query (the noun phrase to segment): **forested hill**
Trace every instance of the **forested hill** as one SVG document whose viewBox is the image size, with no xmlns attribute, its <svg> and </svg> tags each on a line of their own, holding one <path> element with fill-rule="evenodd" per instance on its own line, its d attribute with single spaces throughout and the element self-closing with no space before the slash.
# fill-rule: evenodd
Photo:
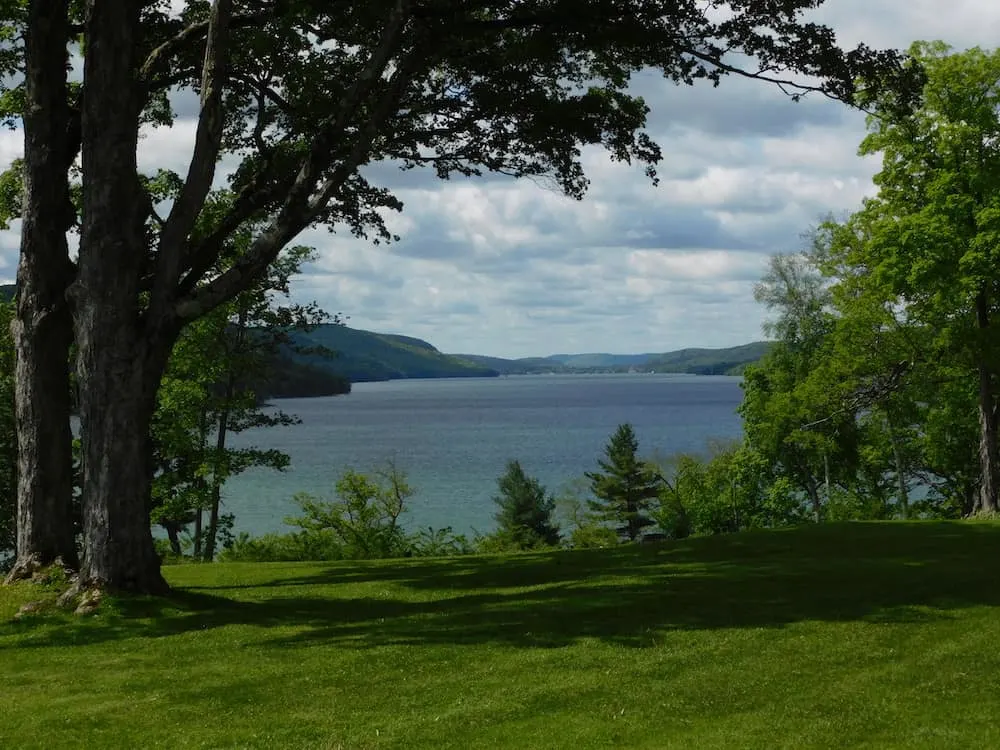
<svg viewBox="0 0 1000 750">
<path fill-rule="evenodd" d="M 594 353 L 580 354 L 558 354 L 545 357 L 510 359 L 464 354 L 454 356 L 492 368 L 504 374 L 512 374 L 594 372 L 623 372 L 633 370 L 645 372 L 699 374 L 704 375 L 740 375 L 745 367 L 760 360 L 773 344 L 769 342 L 755 342 L 735 347 L 717 349 L 691 348 L 663 353 L 621 354 Z"/>
<path fill-rule="evenodd" d="M 621 372 L 629 371 L 700 374 L 741 374 L 745 366 L 758 361 L 771 347 L 771 342 L 756 342 L 736 347 L 716 349 L 691 348 L 663 353 L 619 354 L 596 353 L 566 354 L 514 359 L 472 354 L 445 354 L 426 341 L 409 336 L 371 332 L 339 325 L 321 325 L 309 332 L 295 334 L 300 346 L 326 348 L 334 353 L 329 357 L 286 353 L 277 359 L 273 373 L 259 388 L 266 397 L 321 395 L 349 392 L 351 383 L 411 378 L 470 377 L 492 377 L 502 374 Z M 0 300 L 13 299 L 14 285 L 0 285 Z"/>
<path fill-rule="evenodd" d="M 409 378 L 478 377 L 492 377 L 500 374 L 494 368 L 442 353 L 429 343 L 420 339 L 400 335 L 376 333 L 337 325 L 321 325 L 309 332 L 296 334 L 296 341 L 300 346 L 324 348 L 333 352 L 333 357 L 295 355 L 302 361 L 345 377 L 354 382 L 376 381 Z"/>
</svg>

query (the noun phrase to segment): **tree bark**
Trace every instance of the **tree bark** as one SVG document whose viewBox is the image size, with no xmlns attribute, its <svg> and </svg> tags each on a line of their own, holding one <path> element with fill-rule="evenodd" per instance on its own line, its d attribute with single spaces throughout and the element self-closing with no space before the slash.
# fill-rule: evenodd
<svg viewBox="0 0 1000 750">
<path fill-rule="evenodd" d="M 12 329 L 17 355 L 15 401 L 18 447 L 17 522 L 17 559 L 8 581 L 30 577 L 38 568 L 57 562 L 75 568 L 78 563 L 72 519 L 72 437 L 70 427 L 69 353 L 72 340 L 72 321 L 65 294 L 75 272 L 69 258 L 66 231 L 75 222 L 75 210 L 70 198 L 67 170 L 75 153 L 75 140 L 70 134 L 72 117 L 67 88 L 68 1 L 64 0 L 34 0 L 30 5 L 25 37 L 24 183 L 21 253 L 17 276 L 17 304 Z"/>
<path fill-rule="evenodd" d="M 83 482 L 84 554 L 79 586 L 162 594 L 167 590 L 153 542 L 150 525 L 150 498 L 153 455 L 150 430 L 158 386 L 178 330 L 169 320 L 152 319 L 140 306 L 140 283 L 149 258 L 144 190 L 137 178 L 136 152 L 141 95 L 134 74 L 141 27 L 139 17 L 140 3 L 117 0 L 89 0 L 86 23 L 87 47 L 82 115 L 83 213 L 78 276 L 71 290 L 78 353 L 77 368 L 80 396 L 80 422 L 83 445 Z"/>
<path fill-rule="evenodd" d="M 77 304 L 78 375 L 81 386 L 80 413 L 84 469 L 83 490 L 84 550 L 81 584 L 147 593 L 163 593 L 167 587 L 160 573 L 160 562 L 154 547 L 150 525 L 151 489 L 153 450 L 150 429 L 158 383 L 171 348 L 167 344 L 143 341 L 142 330 L 110 312 L 89 294 L 80 291 Z"/>
<path fill-rule="evenodd" d="M 979 387 L 978 407 L 980 435 L 979 446 L 980 482 L 974 513 L 996 513 L 998 509 L 998 489 L 1000 489 L 1000 453 L 997 441 L 997 417 L 995 399 L 994 374 L 981 356 L 978 365 Z M 989 301 L 985 290 L 981 290 L 976 299 L 977 325 L 981 332 L 990 326 Z"/>
</svg>

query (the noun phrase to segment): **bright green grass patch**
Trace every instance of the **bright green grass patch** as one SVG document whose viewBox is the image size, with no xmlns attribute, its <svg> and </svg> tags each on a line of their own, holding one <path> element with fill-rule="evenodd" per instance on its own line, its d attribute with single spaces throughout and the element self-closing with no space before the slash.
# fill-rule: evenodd
<svg viewBox="0 0 1000 750">
<path fill-rule="evenodd" d="M 0 588 L 0 748 L 615 748 L 1000 747 L 1000 524 L 902 523 L 833 525 L 719 537 L 658 546 L 516 556 L 363 563 L 177 566 L 166 571 L 177 592 L 168 600 L 105 601 L 99 616 L 80 618 L 55 613 L 12 620 L 22 603 L 40 598 L 36 587 Z"/>
</svg>

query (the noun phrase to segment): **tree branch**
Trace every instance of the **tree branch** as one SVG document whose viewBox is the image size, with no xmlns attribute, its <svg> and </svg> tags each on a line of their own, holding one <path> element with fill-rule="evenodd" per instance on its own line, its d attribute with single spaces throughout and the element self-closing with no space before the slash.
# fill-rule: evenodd
<svg viewBox="0 0 1000 750">
<path fill-rule="evenodd" d="M 276 217 L 253 243 L 247 253 L 232 267 L 211 282 L 178 302 L 176 309 L 179 317 L 186 320 L 195 319 L 250 286 L 276 257 L 288 242 L 326 209 L 335 195 L 368 157 L 371 147 L 414 75 L 414 64 L 423 51 L 415 49 L 400 62 L 387 87 L 355 139 L 352 149 L 317 190 L 318 175 L 313 174 L 310 159 L 303 165 L 289 194 Z"/>
<path fill-rule="evenodd" d="M 766 74 L 767 67 L 763 67 L 756 71 L 749 71 L 724 62 L 720 57 L 700 51 L 692 47 L 684 46 L 681 51 L 700 61 L 714 67 L 723 72 L 750 79 L 773 84 L 785 94 L 796 100 L 808 93 L 818 93 L 825 97 L 838 102 L 843 102 L 842 98 L 831 92 L 822 85 L 811 85 Z M 868 110 L 852 102 L 851 106 L 870 114 Z"/>
<path fill-rule="evenodd" d="M 317 207 L 310 197 L 323 173 L 331 163 L 335 138 L 343 133 L 364 100 L 368 98 L 402 44 L 404 31 L 409 17 L 409 0 L 397 0 L 370 60 L 339 103 L 335 117 L 313 138 L 309 151 L 287 193 L 277 216 L 251 247 L 247 257 L 203 289 L 196 291 L 179 301 L 176 309 L 183 319 L 195 319 L 241 290 L 275 258 L 282 246 L 304 228 L 325 206 Z M 213 233 L 192 250 L 189 260 L 193 271 L 199 271 L 195 280 L 213 266 L 230 234 L 255 212 L 263 209 L 278 192 L 272 184 L 240 197 Z M 391 112 L 409 79 L 409 64 L 400 63 L 377 110 L 386 109 L 382 116 L 372 115 L 362 129 L 350 154 L 335 172 L 340 183 L 331 189 L 331 178 L 320 189 L 321 196 L 326 195 L 326 202 L 363 161 L 381 125 Z M 180 283 L 184 290 L 192 288 L 192 273 Z M 407 58 L 411 61 L 417 57 L 415 49 Z"/>
<path fill-rule="evenodd" d="M 156 47 L 149 55 L 141 67 L 139 73 L 139 79 L 150 83 L 156 71 L 168 58 L 186 45 L 197 40 L 201 37 L 209 34 L 213 19 L 211 17 L 203 21 L 192 23 L 175 36 Z M 268 18 L 268 14 L 261 12 L 250 14 L 234 14 L 230 12 L 230 17 L 228 23 L 230 29 L 235 29 L 249 27 L 260 24 Z"/>
<path fill-rule="evenodd" d="M 226 79 L 229 53 L 228 46 L 233 0 L 214 0 L 210 13 L 203 67 L 201 94 L 201 108 L 193 151 L 186 180 L 170 211 L 160 235 L 157 259 L 156 278 L 151 305 L 153 312 L 164 312 L 174 291 L 181 272 L 180 262 L 186 239 L 193 227 L 214 179 L 222 138 L 224 120 L 222 111 L 223 91 Z"/>
</svg>

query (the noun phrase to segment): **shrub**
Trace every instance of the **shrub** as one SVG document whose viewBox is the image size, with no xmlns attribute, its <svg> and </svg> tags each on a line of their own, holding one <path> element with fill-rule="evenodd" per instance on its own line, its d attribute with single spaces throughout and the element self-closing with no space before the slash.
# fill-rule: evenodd
<svg viewBox="0 0 1000 750">
<path fill-rule="evenodd" d="M 223 549 L 218 559 L 225 562 L 279 562 L 302 561 L 331 561 L 344 559 L 344 551 L 339 539 L 336 535 L 326 530 L 283 534 L 272 533 L 253 538 L 247 533 L 241 533 L 228 548 Z"/>
</svg>

